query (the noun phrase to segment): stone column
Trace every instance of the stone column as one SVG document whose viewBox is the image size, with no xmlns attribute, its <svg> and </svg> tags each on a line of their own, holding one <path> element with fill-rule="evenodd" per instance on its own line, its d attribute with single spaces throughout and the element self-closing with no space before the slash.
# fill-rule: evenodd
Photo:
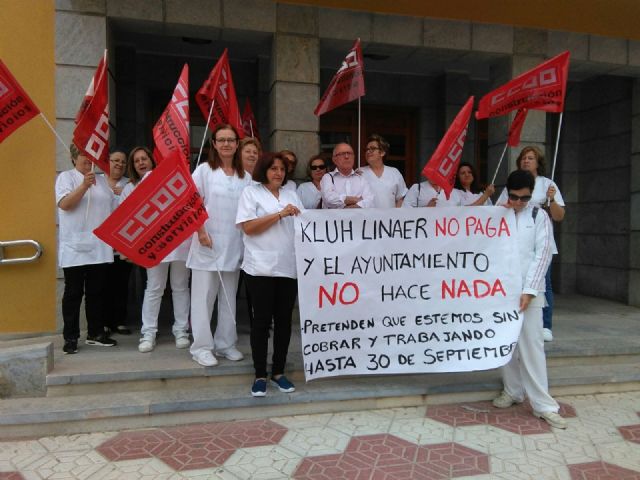
<svg viewBox="0 0 640 480">
<path fill-rule="evenodd" d="M 629 269 L 628 298 L 629 305 L 640 306 L 640 79 L 635 79 L 633 86 L 632 97 L 632 109 L 631 140 L 632 152 L 630 166 L 630 208 Z"/>
<path fill-rule="evenodd" d="M 295 152 L 299 160 L 295 178 L 306 178 L 306 164 L 309 157 L 319 151 L 319 119 L 312 113 L 319 99 L 319 55 L 318 16 L 316 7 L 308 7 L 278 4 L 277 9 L 276 32 L 273 40 L 272 55 L 270 99 L 270 140 L 271 150 L 289 149 Z"/>
</svg>

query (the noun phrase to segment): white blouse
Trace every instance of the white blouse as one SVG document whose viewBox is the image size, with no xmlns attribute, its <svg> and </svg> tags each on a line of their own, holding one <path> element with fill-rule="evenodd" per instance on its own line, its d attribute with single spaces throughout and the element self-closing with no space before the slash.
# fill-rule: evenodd
<svg viewBox="0 0 640 480">
<path fill-rule="evenodd" d="M 263 276 L 297 278 L 294 239 L 294 216 L 289 216 L 283 218 L 263 232 L 256 235 L 244 235 L 244 257 L 241 269 L 252 276 Z M 264 185 L 252 185 L 244 190 L 241 196 L 237 213 L 236 222 L 239 228 L 241 223 L 279 212 L 289 204 L 297 206 L 302 211 L 304 207 L 295 193 L 282 187 L 279 191 L 279 198 L 275 197 Z"/>
<path fill-rule="evenodd" d="M 402 208 L 407 208 L 426 207 L 429 202 L 432 198 L 437 198 L 436 207 L 451 206 L 459 206 L 463 205 L 461 196 L 457 189 L 452 189 L 449 199 L 447 199 L 444 190 L 436 191 L 429 181 L 424 181 L 413 185 L 405 196 L 403 201 Z"/>
<path fill-rule="evenodd" d="M 321 196 L 321 192 L 319 188 L 317 188 L 313 182 L 309 181 L 299 185 L 297 190 L 297 194 L 301 202 L 305 209 L 317 209 L 322 197 Z"/>
<path fill-rule="evenodd" d="M 243 251 L 242 232 L 240 228 L 236 226 L 236 215 L 240 196 L 244 188 L 252 183 L 251 175 L 245 172 L 244 178 L 239 178 L 236 172 L 230 176 L 226 175 L 222 168 L 212 169 L 208 163 L 204 163 L 197 167 L 193 174 L 194 181 L 202 197 L 209 217 L 204 225 L 212 240 L 213 248 L 200 245 L 197 234 L 193 235 L 187 260 L 187 266 L 192 269 L 211 271 L 226 271 L 231 272 L 239 269 Z"/>
<path fill-rule="evenodd" d="M 459 189 L 455 189 L 461 197 L 462 202 L 462 206 L 468 206 L 472 204 L 479 199 L 482 195 L 482 193 L 473 193 L 469 191 Z M 493 206 L 492 202 L 489 197 L 482 206 Z"/>
<path fill-rule="evenodd" d="M 382 175 L 379 178 L 368 165 L 361 169 L 363 177 L 365 178 L 374 194 L 374 206 L 377 208 L 395 208 L 396 202 L 404 197 L 408 191 L 404 179 L 398 170 L 394 167 L 384 166 Z"/>
</svg>

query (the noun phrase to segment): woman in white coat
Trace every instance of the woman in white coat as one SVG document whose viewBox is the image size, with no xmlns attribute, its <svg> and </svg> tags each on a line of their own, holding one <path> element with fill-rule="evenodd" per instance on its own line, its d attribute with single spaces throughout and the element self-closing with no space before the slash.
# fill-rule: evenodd
<svg viewBox="0 0 640 480">
<path fill-rule="evenodd" d="M 251 325 L 250 341 L 255 373 L 255 378 L 251 391 L 254 397 L 266 396 L 268 339 L 270 327 L 273 321 L 273 349 L 271 381 L 281 392 L 290 393 L 296 388 L 283 374 L 291 335 L 292 312 L 297 294 L 296 263 L 294 252 L 294 227 L 293 216 L 299 214 L 303 207 L 296 193 L 285 187 L 288 182 L 285 154 L 281 152 L 259 162 L 255 171 L 255 179 L 260 183 L 246 188 L 242 193 L 237 213 L 236 221 L 244 233 L 244 256 L 242 268 L 246 275 L 246 280 L 253 297 L 254 319 Z"/>
<path fill-rule="evenodd" d="M 207 162 L 197 167 L 193 174 L 193 179 L 204 201 L 209 217 L 205 223 L 193 237 L 186 266 L 192 269 L 191 314 L 192 331 L 194 339 L 191 350 L 194 361 L 203 366 L 215 366 L 218 362 L 213 353 L 234 361 L 242 360 L 243 354 L 236 348 L 237 338 L 235 321 L 236 313 L 236 295 L 243 247 L 241 230 L 234 225 L 241 191 L 252 182 L 251 176 L 243 170 L 238 151 L 238 133 L 230 124 L 220 124 L 213 132 L 212 143 Z M 212 335 L 210 323 L 216 297 L 218 297 L 218 319 L 215 336 Z"/>
<path fill-rule="evenodd" d="M 172 293 L 174 320 L 172 331 L 175 338 L 175 347 L 181 349 L 189 347 L 190 343 L 187 331 L 188 327 L 190 302 L 189 289 L 189 271 L 186 266 L 186 259 L 190 241 L 185 241 L 158 264 L 154 267 L 147 269 L 147 283 L 143 298 L 141 336 L 138 347 L 139 353 L 149 353 L 155 348 L 158 328 L 158 319 L 163 295 L 166 287 L 167 279 L 169 277 Z M 123 202 L 133 190 L 151 171 L 156 165 L 150 150 L 145 147 L 136 147 L 129 153 L 128 170 L 131 181 L 124 189 L 121 196 Z"/>
</svg>

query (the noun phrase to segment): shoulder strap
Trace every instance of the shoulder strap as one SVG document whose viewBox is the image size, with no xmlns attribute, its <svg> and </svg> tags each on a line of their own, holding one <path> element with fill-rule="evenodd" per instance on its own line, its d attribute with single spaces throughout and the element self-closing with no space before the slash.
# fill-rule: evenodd
<svg viewBox="0 0 640 480">
<path fill-rule="evenodd" d="M 532 217 L 535 222 L 535 220 L 539 210 L 539 206 L 538 208 L 537 206 L 533 208 L 532 213 Z"/>
</svg>

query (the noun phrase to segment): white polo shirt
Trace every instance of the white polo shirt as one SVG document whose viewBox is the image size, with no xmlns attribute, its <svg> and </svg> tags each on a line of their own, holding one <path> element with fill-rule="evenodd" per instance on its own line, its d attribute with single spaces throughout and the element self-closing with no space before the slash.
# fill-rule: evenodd
<svg viewBox="0 0 640 480">
<path fill-rule="evenodd" d="M 394 167 L 384 166 L 382 174 L 379 178 L 369 166 L 361 168 L 363 176 L 368 183 L 374 195 L 374 206 L 377 208 L 395 208 L 396 202 L 404 197 L 408 191 L 404 179 L 398 170 Z"/>
<path fill-rule="evenodd" d="M 244 257 L 241 269 L 252 276 L 285 277 L 297 279 L 294 239 L 294 216 L 289 216 L 283 218 L 263 232 L 256 235 L 248 235 L 243 233 L 244 245 Z M 236 219 L 236 224 L 241 228 L 239 224 L 268 215 L 280 212 L 289 204 L 296 205 L 302 212 L 304 208 L 297 195 L 293 192 L 280 187 L 278 199 L 263 185 L 253 185 L 248 187 L 243 191 L 239 202 Z"/>
</svg>

